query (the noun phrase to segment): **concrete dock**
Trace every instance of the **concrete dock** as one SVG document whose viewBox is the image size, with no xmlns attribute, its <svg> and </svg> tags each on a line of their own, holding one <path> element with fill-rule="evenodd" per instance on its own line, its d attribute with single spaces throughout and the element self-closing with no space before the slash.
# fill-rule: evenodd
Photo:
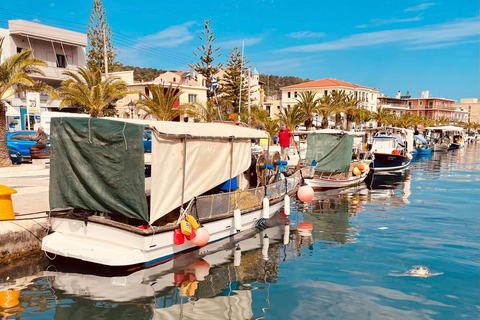
<svg viewBox="0 0 480 320">
<path fill-rule="evenodd" d="M 49 227 L 46 213 L 49 209 L 48 191 L 49 185 L 49 169 L 42 165 L 24 164 L 14 166 L 5 168 L 0 168 L 0 184 L 10 187 L 18 191 L 16 194 L 12 195 L 12 199 L 16 220 L 0 221 L 0 263 L 7 262 L 40 250 L 42 238 L 46 235 Z"/>
</svg>

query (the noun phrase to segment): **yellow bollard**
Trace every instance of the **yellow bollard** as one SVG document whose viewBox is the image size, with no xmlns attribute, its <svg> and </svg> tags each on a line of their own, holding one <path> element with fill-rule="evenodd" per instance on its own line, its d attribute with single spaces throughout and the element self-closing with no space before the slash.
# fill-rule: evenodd
<svg viewBox="0 0 480 320">
<path fill-rule="evenodd" d="M 16 193 L 18 192 L 14 189 L 3 185 L 0 185 L 0 220 L 4 220 L 15 219 L 15 215 L 14 213 L 11 195 Z"/>
</svg>

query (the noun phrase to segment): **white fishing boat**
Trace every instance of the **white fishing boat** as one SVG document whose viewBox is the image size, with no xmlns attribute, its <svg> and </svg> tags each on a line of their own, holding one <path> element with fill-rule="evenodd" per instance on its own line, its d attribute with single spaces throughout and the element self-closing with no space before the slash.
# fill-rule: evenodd
<svg viewBox="0 0 480 320">
<path fill-rule="evenodd" d="M 379 127 L 366 130 L 371 133 L 372 137 L 371 150 L 374 155 L 374 171 L 389 171 L 402 170 L 409 167 L 413 158 L 412 153 L 414 150 L 413 136 L 414 131 L 409 129 L 390 127 Z"/>
<path fill-rule="evenodd" d="M 426 127 L 429 131 L 429 138 L 431 143 L 433 144 L 432 151 L 446 151 L 454 149 L 459 149 L 464 147 L 466 138 L 462 127 L 450 126 L 443 126 L 439 127 Z"/>
<path fill-rule="evenodd" d="M 155 121 L 91 118 L 52 118 L 51 131 L 52 151 L 50 167 L 50 216 L 53 233 L 43 239 L 42 248 L 50 258 L 63 257 L 111 267 L 128 268 L 148 267 L 162 263 L 178 255 L 254 227 L 263 228 L 265 221 L 284 205 L 284 200 L 288 194 L 293 194 L 302 179 L 299 171 L 286 178 L 278 172 L 278 164 L 274 162 L 255 163 L 257 158 L 251 156 L 251 140 L 268 137 L 265 132 L 252 129 L 212 123 L 178 123 Z M 145 178 L 143 131 L 147 127 L 152 130 L 151 178 Z M 195 231 L 195 224 L 201 225 Z M 279 157 L 266 157 L 273 160 Z"/>
<path fill-rule="evenodd" d="M 366 158 L 362 159 L 355 159 L 352 162 L 354 137 L 347 133 L 325 133 L 321 131 L 308 132 L 308 138 L 306 155 L 305 160 L 307 164 L 311 165 L 314 172 L 312 179 L 306 180 L 308 184 L 314 188 L 339 188 L 346 187 L 362 183 L 369 173 L 369 164 L 371 161 Z"/>
</svg>

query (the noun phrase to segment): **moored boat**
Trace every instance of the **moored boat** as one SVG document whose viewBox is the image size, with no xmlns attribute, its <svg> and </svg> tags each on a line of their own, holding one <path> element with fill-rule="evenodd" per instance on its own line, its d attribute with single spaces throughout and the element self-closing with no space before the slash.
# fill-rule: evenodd
<svg viewBox="0 0 480 320">
<path fill-rule="evenodd" d="M 413 131 L 408 129 L 389 127 L 380 127 L 367 130 L 373 134 L 371 148 L 374 155 L 374 171 L 403 170 L 409 166 L 413 157 L 412 155 L 413 147 Z"/>
<path fill-rule="evenodd" d="M 50 183 L 50 216 L 53 233 L 43 239 L 42 248 L 50 257 L 61 256 L 101 265 L 123 268 L 149 267 L 166 261 L 178 255 L 254 227 L 263 228 L 266 220 L 282 207 L 285 196 L 294 192 L 302 178 L 299 171 L 288 177 L 281 175 L 269 177 L 268 182 L 258 180 L 250 171 L 272 170 L 277 164 L 273 163 L 259 168 L 252 164 L 251 139 L 267 138 L 266 132 L 222 124 L 178 123 L 155 121 L 112 119 L 54 118 L 52 122 L 52 147 Z M 145 178 L 143 131 L 147 126 L 152 130 L 151 178 Z M 223 185 L 224 192 L 219 189 L 219 185 Z"/>
<path fill-rule="evenodd" d="M 416 146 L 414 153 L 414 156 L 419 155 L 423 155 L 430 154 L 432 150 L 432 149 L 428 142 L 423 137 L 416 135 L 413 137 L 422 144 Z"/>
</svg>

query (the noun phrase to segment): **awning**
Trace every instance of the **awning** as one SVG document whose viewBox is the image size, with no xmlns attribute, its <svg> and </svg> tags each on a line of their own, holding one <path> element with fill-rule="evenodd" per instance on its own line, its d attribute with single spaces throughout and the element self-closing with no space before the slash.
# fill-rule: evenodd
<svg viewBox="0 0 480 320">
<path fill-rule="evenodd" d="M 420 141 L 425 144 L 428 144 L 428 142 L 422 137 L 418 135 L 415 135 L 414 138 Z"/>
<path fill-rule="evenodd" d="M 13 108 L 10 104 L 5 101 L 3 102 L 7 107 L 6 116 L 10 116 L 14 117 L 16 116 L 20 117 L 20 112 Z"/>
</svg>

